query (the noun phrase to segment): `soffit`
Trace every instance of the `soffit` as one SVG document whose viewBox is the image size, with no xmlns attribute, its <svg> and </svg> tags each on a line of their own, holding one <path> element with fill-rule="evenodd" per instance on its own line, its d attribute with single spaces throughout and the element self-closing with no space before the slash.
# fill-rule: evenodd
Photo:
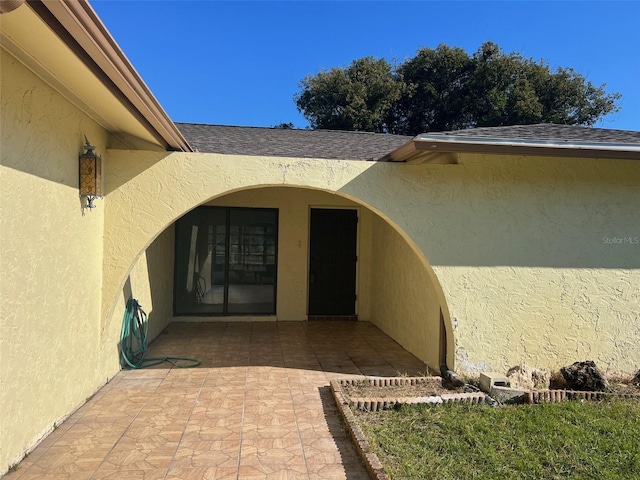
<svg viewBox="0 0 640 480">
<path fill-rule="evenodd" d="M 473 136 L 473 130 L 468 130 L 466 136 L 443 133 L 418 135 L 410 141 L 379 159 L 385 161 L 413 163 L 458 163 L 459 153 L 470 153 L 506 155 L 546 156 L 556 157 L 640 160 L 640 143 L 613 143 L 578 141 L 544 140 L 509 138 L 496 138 Z"/>
<path fill-rule="evenodd" d="M 108 131 L 120 139 L 121 143 L 135 145 L 139 139 L 148 145 L 163 149 L 172 147 L 157 130 L 151 127 L 143 114 L 137 108 L 132 108 L 130 102 L 123 101 L 123 92 L 115 87 L 103 70 L 89 66 L 86 55 L 94 55 L 93 51 L 88 51 L 83 59 L 64 41 L 58 35 L 34 10 L 30 5 L 25 4 L 14 11 L 0 15 L 0 43 L 5 49 L 56 90 Z M 49 2 L 47 9 L 58 2 Z M 97 52 L 99 46 L 94 45 L 92 49 Z M 102 75 L 102 79 L 97 76 L 96 71 Z M 73 33 L 68 33 L 69 38 L 73 38 Z M 40 9 L 45 7 L 35 6 Z"/>
</svg>

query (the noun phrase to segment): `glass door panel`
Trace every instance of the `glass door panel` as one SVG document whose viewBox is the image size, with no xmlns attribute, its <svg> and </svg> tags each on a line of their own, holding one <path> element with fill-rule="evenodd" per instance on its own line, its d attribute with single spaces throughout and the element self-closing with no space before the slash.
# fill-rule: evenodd
<svg viewBox="0 0 640 480">
<path fill-rule="evenodd" d="M 176 314 L 223 313 L 225 277 L 224 255 L 226 250 L 224 234 L 226 226 L 226 220 L 224 211 L 209 211 L 202 209 L 196 209 L 179 220 L 176 224 L 176 255 L 175 308 Z M 219 262 L 220 256 L 224 257 L 222 263 Z"/>
<path fill-rule="evenodd" d="M 229 246 L 232 253 L 229 264 L 229 282 L 228 313 L 239 314 L 267 314 L 275 312 L 275 277 L 276 261 L 275 256 L 276 240 L 277 211 L 272 210 L 231 209 L 230 214 L 230 237 Z"/>
<path fill-rule="evenodd" d="M 175 313 L 179 315 L 201 314 L 275 314 L 275 304 L 277 249 L 277 209 L 260 209 L 201 207 L 194 210 L 176 222 L 176 264 L 174 299 Z"/>
</svg>

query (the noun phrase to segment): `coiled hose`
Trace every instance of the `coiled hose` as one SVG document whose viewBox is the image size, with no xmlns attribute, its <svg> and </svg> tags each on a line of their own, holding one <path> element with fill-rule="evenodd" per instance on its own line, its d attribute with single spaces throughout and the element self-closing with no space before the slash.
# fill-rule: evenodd
<svg viewBox="0 0 640 480">
<path fill-rule="evenodd" d="M 190 368 L 197 367 L 201 362 L 197 359 L 182 357 L 159 357 L 145 358 L 148 347 L 148 329 L 147 314 L 144 312 L 136 299 L 129 299 L 127 303 L 122 325 L 120 347 L 121 345 L 121 364 L 122 368 L 138 369 L 152 366 L 167 362 L 178 368 Z"/>
</svg>

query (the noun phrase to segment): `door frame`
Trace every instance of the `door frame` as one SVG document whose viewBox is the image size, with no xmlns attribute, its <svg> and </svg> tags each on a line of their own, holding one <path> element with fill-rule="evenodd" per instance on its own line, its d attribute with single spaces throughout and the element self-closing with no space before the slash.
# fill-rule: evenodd
<svg viewBox="0 0 640 480">
<path fill-rule="evenodd" d="M 357 320 L 359 309 L 360 293 L 359 295 L 360 263 L 360 234 L 361 208 L 356 205 L 352 206 L 338 205 L 308 205 L 307 221 L 307 257 L 306 280 L 306 290 L 307 294 L 306 303 L 306 308 L 307 318 L 317 316 L 309 314 L 310 290 L 310 284 L 311 250 L 311 209 L 339 210 L 351 210 L 356 212 L 356 240 L 355 251 L 356 259 L 355 284 L 355 292 L 356 298 L 354 302 L 354 316 Z M 333 317 L 341 317 L 339 316 L 330 316 Z"/>
</svg>

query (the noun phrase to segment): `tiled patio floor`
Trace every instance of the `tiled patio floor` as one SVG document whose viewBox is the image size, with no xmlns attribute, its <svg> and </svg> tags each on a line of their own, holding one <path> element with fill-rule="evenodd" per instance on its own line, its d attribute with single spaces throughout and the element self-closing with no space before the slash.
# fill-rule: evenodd
<svg viewBox="0 0 640 480">
<path fill-rule="evenodd" d="M 202 360 L 200 368 L 180 369 L 167 364 L 150 369 L 122 371 L 37 447 L 7 479 L 216 479 L 368 479 L 367 475 L 342 425 L 328 386 L 331 379 L 355 375 L 387 376 L 424 374 L 424 365 L 369 322 L 258 322 L 254 323 L 174 323 L 151 345 L 149 356 L 190 356 Z"/>
</svg>

